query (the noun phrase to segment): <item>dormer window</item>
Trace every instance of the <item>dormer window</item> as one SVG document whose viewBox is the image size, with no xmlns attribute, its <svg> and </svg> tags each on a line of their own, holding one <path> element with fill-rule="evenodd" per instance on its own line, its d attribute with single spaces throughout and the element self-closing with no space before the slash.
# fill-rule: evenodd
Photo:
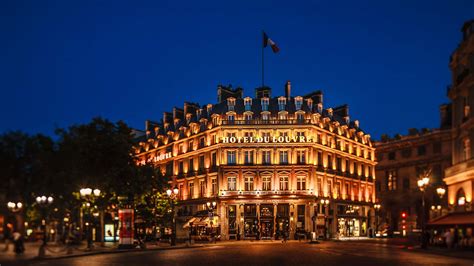
<svg viewBox="0 0 474 266">
<path fill-rule="evenodd" d="M 302 113 L 297 113 L 297 120 L 299 121 L 303 121 L 304 119 L 304 114 Z"/>
<path fill-rule="evenodd" d="M 265 114 L 262 114 L 262 120 L 266 120 L 265 121 L 269 120 L 269 115 L 267 113 L 263 113 Z"/>
<path fill-rule="evenodd" d="M 298 96 L 296 97 L 295 98 L 295 106 L 296 110 L 301 110 L 302 105 L 303 101 L 303 98 L 299 96 Z"/>
<path fill-rule="evenodd" d="M 262 111 L 268 111 L 269 102 L 269 98 L 265 97 L 261 99 Z"/>
<path fill-rule="evenodd" d="M 193 114 L 190 113 L 186 114 L 186 121 L 188 125 L 191 121 L 192 115 Z"/>
<path fill-rule="evenodd" d="M 251 113 L 247 113 L 246 115 L 245 113 L 245 120 L 248 121 L 252 120 L 252 114 Z"/>
<path fill-rule="evenodd" d="M 286 98 L 284 97 L 279 97 L 278 100 L 279 111 L 283 111 L 285 110 L 286 102 Z"/>
<path fill-rule="evenodd" d="M 322 113 L 323 106 L 322 103 L 318 103 L 317 107 L 318 113 Z"/>
<path fill-rule="evenodd" d="M 232 97 L 227 99 L 228 111 L 233 111 L 235 110 L 234 106 L 235 108 L 235 98 Z"/>
<path fill-rule="evenodd" d="M 213 108 L 212 104 L 208 104 L 207 107 L 207 113 L 209 116 L 212 111 L 212 106 Z"/>
<path fill-rule="evenodd" d="M 333 109 L 332 108 L 328 108 L 327 111 L 329 117 L 332 117 L 333 115 Z"/>
<path fill-rule="evenodd" d="M 198 109 L 197 111 L 196 109 L 196 115 L 198 121 L 201 117 L 202 115 L 202 109 Z"/>
<path fill-rule="evenodd" d="M 252 102 L 252 98 L 248 97 L 247 97 L 244 99 L 245 111 L 250 111 L 251 109 Z"/>
<path fill-rule="evenodd" d="M 235 116 L 233 114 L 229 114 L 231 115 L 228 115 L 228 119 L 229 123 L 233 123 L 235 120 Z"/>
<path fill-rule="evenodd" d="M 310 110 L 311 111 L 312 111 L 313 105 L 313 100 L 311 99 L 307 99 L 307 103 L 308 107 Z"/>
</svg>

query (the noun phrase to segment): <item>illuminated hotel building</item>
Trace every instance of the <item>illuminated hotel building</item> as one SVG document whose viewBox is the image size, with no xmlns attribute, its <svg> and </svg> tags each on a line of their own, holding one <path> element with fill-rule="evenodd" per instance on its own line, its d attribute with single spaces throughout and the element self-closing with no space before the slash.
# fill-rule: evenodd
<svg viewBox="0 0 474 266">
<path fill-rule="evenodd" d="M 290 97 L 291 85 L 288 81 L 285 86 L 285 96 L 272 97 L 270 88 L 257 88 L 255 98 L 243 97 L 243 89 L 218 86 L 218 103 L 201 106 L 186 102 L 183 109 L 174 108 L 172 113 L 165 112 L 161 123 L 146 122 L 146 136 L 136 149 L 138 164 L 152 163 L 161 169 L 164 175 L 170 178 L 170 186 L 179 188 L 179 215 L 182 227 L 200 224 L 195 215 L 207 211 L 206 203 L 215 201 L 217 205 L 212 226 L 218 229 L 222 239 L 252 238 L 263 239 L 277 238 L 285 234 L 291 238 L 300 233 L 317 230 L 320 236 L 336 237 L 355 236 L 366 236 L 373 227 L 374 219 L 373 203 L 376 199 L 374 186 L 375 172 L 375 155 L 370 136 L 362 131 L 357 120 L 350 121 L 347 105 L 334 108 L 323 108 L 323 94 L 319 91 L 303 96 Z M 178 232 L 178 237 L 186 234 Z"/>
</svg>

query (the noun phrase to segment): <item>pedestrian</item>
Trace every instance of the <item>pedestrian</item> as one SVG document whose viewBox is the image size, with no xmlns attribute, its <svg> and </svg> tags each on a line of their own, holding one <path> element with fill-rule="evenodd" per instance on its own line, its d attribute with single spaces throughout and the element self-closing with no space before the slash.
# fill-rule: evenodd
<svg viewBox="0 0 474 266">
<path fill-rule="evenodd" d="M 4 234 L 4 238 L 5 246 L 4 251 L 8 251 L 10 243 L 12 240 L 12 224 L 8 223 L 5 230 Z"/>
<path fill-rule="evenodd" d="M 17 254 L 21 254 L 25 251 L 22 234 L 16 231 L 13 233 L 14 251 Z"/>
<path fill-rule="evenodd" d="M 454 230 L 453 239 L 453 247 L 456 248 L 458 247 L 459 241 L 459 231 L 457 225 Z"/>
<path fill-rule="evenodd" d="M 444 235 L 445 241 L 448 249 L 450 249 L 452 247 L 454 239 L 451 233 L 450 229 L 447 229 Z"/>
</svg>

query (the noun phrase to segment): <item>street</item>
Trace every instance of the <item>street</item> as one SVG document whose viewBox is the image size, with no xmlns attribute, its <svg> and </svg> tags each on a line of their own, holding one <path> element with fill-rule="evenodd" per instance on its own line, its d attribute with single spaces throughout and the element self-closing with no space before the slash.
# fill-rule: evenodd
<svg viewBox="0 0 474 266">
<path fill-rule="evenodd" d="M 319 244 L 310 244 L 306 242 L 294 242 L 282 243 L 278 241 L 258 242 L 226 242 L 194 248 L 188 248 L 169 250 L 156 250 L 108 254 L 103 254 L 59 259 L 23 261 L 20 265 L 85 265 L 89 266 L 102 265 L 228 265 L 353 265 L 473 265 L 474 260 L 437 255 L 414 249 L 403 249 L 398 246 L 359 242 L 355 241 L 345 242 L 334 242 L 330 241 Z M 11 262 L 3 265 L 14 265 L 17 263 Z"/>
</svg>

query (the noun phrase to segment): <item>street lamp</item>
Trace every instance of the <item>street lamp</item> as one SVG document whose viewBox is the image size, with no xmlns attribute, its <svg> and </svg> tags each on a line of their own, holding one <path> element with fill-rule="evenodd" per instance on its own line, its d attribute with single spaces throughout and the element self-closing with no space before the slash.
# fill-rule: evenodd
<svg viewBox="0 0 474 266">
<path fill-rule="evenodd" d="M 417 181 L 417 184 L 419 188 L 422 193 L 422 217 L 421 221 L 422 237 L 421 235 L 422 243 L 422 248 L 426 248 L 426 239 L 427 241 L 425 234 L 425 191 L 429 183 L 430 179 L 426 174 L 425 176 Z"/>
<path fill-rule="evenodd" d="M 50 196 L 48 197 L 43 195 L 41 196 L 36 197 L 36 202 L 41 209 L 42 216 L 42 220 L 41 225 L 43 232 L 43 241 L 39 249 L 38 256 L 40 257 L 44 257 L 47 243 L 46 226 L 46 220 L 47 216 L 46 211 L 48 206 L 52 204 L 54 200 L 54 198 Z M 21 203 L 20 206 L 22 206 Z"/>
<path fill-rule="evenodd" d="M 101 190 L 97 188 L 93 189 L 89 188 L 81 188 L 79 192 L 84 201 L 83 207 L 87 207 L 87 212 L 90 216 L 91 212 L 91 208 L 93 201 L 101 195 Z M 93 220 L 86 219 L 89 221 L 85 222 L 86 227 L 87 241 L 87 250 L 91 250 L 93 246 L 92 243 L 92 232 L 91 228 Z M 92 214 L 96 217 L 99 215 Z"/>
<path fill-rule="evenodd" d="M 440 198 L 444 198 L 443 197 L 446 192 L 446 189 L 442 187 L 440 187 L 436 189 L 436 191 Z"/>
<path fill-rule="evenodd" d="M 18 203 L 12 202 L 8 202 L 7 205 L 8 209 L 13 212 L 18 212 L 22 209 L 23 205 L 21 202 L 16 202 Z"/>
<path fill-rule="evenodd" d="M 175 208 L 174 201 L 179 193 L 179 189 L 176 187 L 172 188 L 174 189 L 167 189 L 166 192 L 167 196 L 168 196 L 171 209 L 173 217 L 173 226 L 171 242 L 171 246 L 175 246 L 176 244 L 176 221 Z"/>
</svg>

